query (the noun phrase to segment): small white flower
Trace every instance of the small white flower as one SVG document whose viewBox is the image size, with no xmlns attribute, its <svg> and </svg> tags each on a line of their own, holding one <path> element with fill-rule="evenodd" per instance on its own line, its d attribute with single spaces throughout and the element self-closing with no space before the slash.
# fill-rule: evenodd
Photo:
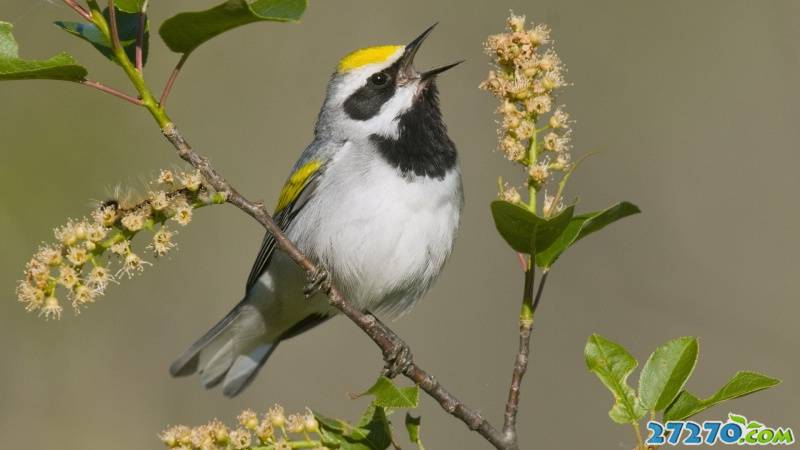
<svg viewBox="0 0 800 450">
<path fill-rule="evenodd" d="M 153 265 L 146 261 L 142 260 L 139 256 L 131 252 L 126 255 L 124 260 L 123 265 L 115 275 L 116 278 L 119 278 L 122 274 L 126 275 L 129 279 L 133 277 L 137 272 L 140 273 L 144 271 L 144 265 Z"/>
</svg>

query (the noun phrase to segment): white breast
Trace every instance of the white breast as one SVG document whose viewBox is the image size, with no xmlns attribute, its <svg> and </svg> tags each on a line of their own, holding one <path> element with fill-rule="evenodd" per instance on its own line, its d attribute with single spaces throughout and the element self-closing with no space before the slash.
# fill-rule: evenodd
<svg viewBox="0 0 800 450">
<path fill-rule="evenodd" d="M 363 309 L 382 310 L 390 314 L 402 314 L 427 290 L 438 275 L 451 251 L 458 226 L 463 199 L 460 173 L 456 167 L 441 180 L 424 177 L 403 177 L 398 170 L 390 166 L 368 148 L 361 149 L 346 143 L 329 164 L 314 196 L 293 221 L 289 234 L 299 247 L 323 263 L 348 298 Z"/>
</svg>

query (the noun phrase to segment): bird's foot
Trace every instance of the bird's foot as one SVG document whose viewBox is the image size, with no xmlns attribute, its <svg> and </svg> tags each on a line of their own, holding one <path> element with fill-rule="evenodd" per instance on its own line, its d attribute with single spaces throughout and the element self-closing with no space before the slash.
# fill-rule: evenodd
<svg viewBox="0 0 800 450">
<path fill-rule="evenodd" d="M 395 344 L 391 351 L 384 355 L 384 360 L 386 363 L 383 372 L 384 376 L 391 379 L 404 372 L 413 362 L 413 356 L 408 345 L 401 341 L 400 343 Z"/>
<path fill-rule="evenodd" d="M 317 271 L 312 274 L 309 274 L 308 278 L 303 290 L 305 298 L 309 299 L 317 293 L 324 289 L 325 289 L 325 284 L 329 277 L 329 276 L 326 270 L 320 267 Z"/>
</svg>

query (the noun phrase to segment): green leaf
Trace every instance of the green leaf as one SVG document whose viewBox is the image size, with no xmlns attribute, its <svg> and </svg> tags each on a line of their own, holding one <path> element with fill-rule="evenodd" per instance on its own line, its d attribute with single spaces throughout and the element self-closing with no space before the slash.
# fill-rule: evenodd
<svg viewBox="0 0 800 450">
<path fill-rule="evenodd" d="M 424 446 L 422 444 L 420 436 L 421 417 L 414 417 L 409 413 L 407 413 L 405 419 L 405 425 L 408 432 L 409 440 L 416 445 L 420 450 L 424 450 Z"/>
<path fill-rule="evenodd" d="M 241 26 L 260 21 L 295 22 L 299 20 L 307 6 L 307 0 L 257 0 L 249 4 L 244 0 L 229 0 L 224 3 L 204 11 L 180 13 L 166 20 L 159 29 L 159 33 L 166 44 L 172 51 L 179 53 L 189 53 L 205 42 L 227 31 Z"/>
<path fill-rule="evenodd" d="M 664 413 L 664 420 L 683 420 L 710 408 L 719 403 L 746 395 L 775 386 L 782 381 L 755 372 L 741 371 L 735 374 L 722 388 L 713 395 L 705 399 L 700 399 L 684 389 L 667 408 Z"/>
<path fill-rule="evenodd" d="M 367 410 L 372 412 L 360 426 L 354 426 L 342 420 L 329 418 L 316 412 L 313 413 L 320 424 L 320 433 L 323 444 L 329 447 L 345 450 L 385 450 L 391 443 L 391 433 L 390 424 L 382 407 L 372 407 Z"/>
<path fill-rule="evenodd" d="M 496 227 L 499 233 L 514 250 L 521 253 L 532 254 L 541 251 L 551 246 L 562 234 L 572 218 L 574 213 L 574 205 L 565 209 L 555 217 L 548 219 L 541 218 L 523 206 L 499 200 L 491 203 L 491 208 Z"/>
<path fill-rule="evenodd" d="M 88 73 L 84 67 L 78 64 L 72 56 L 65 52 L 46 60 L 25 60 L 19 58 L 18 45 L 12 34 L 13 24 L 0 21 L 0 81 L 5 80 L 44 79 L 70 81 L 82 81 Z"/>
<path fill-rule="evenodd" d="M 628 216 L 642 212 L 636 205 L 628 202 L 621 202 L 604 210 L 580 215 L 572 217 L 569 223 L 561 234 L 551 245 L 546 248 L 541 248 L 536 256 L 536 262 L 537 266 L 545 268 L 551 266 L 561 255 L 565 251 L 579 240 L 601 229 L 610 224 Z"/>
<path fill-rule="evenodd" d="M 67 32 L 88 42 L 110 60 L 115 61 L 111 43 L 106 38 L 96 25 L 91 23 L 60 21 L 56 21 L 55 24 Z M 135 52 L 139 26 L 139 14 L 129 13 L 117 10 L 116 19 L 120 43 L 131 61 L 135 61 Z M 145 31 L 143 37 L 142 47 L 143 63 L 146 63 L 149 51 L 149 21 L 145 15 Z M 102 13 L 109 20 L 107 7 Z"/>
<path fill-rule="evenodd" d="M 682 337 L 670 341 L 659 347 L 652 353 L 643 367 L 639 380 L 639 397 L 644 407 L 652 411 L 660 411 L 669 406 L 684 386 L 696 364 L 699 348 L 697 339 L 693 337 Z"/>
<path fill-rule="evenodd" d="M 646 409 L 642 407 L 634 391 L 627 383 L 627 379 L 636 367 L 637 362 L 623 347 L 594 333 L 589 339 L 585 348 L 585 358 L 588 369 L 595 373 L 601 381 L 611 392 L 615 400 L 615 404 L 609 412 L 611 419 L 618 423 L 632 423 L 641 419 L 646 414 Z"/>
<path fill-rule="evenodd" d="M 389 408 L 417 408 L 419 399 L 419 388 L 415 386 L 401 388 L 396 386 L 388 377 L 380 376 L 373 386 L 369 388 L 366 392 L 357 396 L 372 395 L 375 397 L 373 404 L 380 407 Z"/>
<path fill-rule="evenodd" d="M 145 0 L 116 0 L 115 5 L 117 9 L 127 13 L 137 13 L 141 11 Z"/>
</svg>

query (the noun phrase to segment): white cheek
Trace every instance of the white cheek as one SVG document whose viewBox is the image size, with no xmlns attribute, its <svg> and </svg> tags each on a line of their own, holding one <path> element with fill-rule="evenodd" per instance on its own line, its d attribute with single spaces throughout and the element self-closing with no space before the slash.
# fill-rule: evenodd
<svg viewBox="0 0 800 450">
<path fill-rule="evenodd" d="M 372 134 L 375 134 L 396 139 L 399 137 L 399 128 L 398 130 L 399 117 L 412 106 L 416 90 L 416 83 L 411 83 L 396 90 L 394 96 L 382 106 L 381 111 L 375 117 L 363 122 L 365 129 L 370 130 Z"/>
<path fill-rule="evenodd" d="M 398 88 L 391 99 L 382 105 L 380 112 L 373 117 L 367 120 L 355 120 L 343 114 L 344 124 L 352 136 L 357 136 L 368 137 L 375 134 L 389 138 L 397 139 L 399 136 L 399 117 L 412 106 L 417 89 L 416 83 L 412 83 Z"/>
</svg>

